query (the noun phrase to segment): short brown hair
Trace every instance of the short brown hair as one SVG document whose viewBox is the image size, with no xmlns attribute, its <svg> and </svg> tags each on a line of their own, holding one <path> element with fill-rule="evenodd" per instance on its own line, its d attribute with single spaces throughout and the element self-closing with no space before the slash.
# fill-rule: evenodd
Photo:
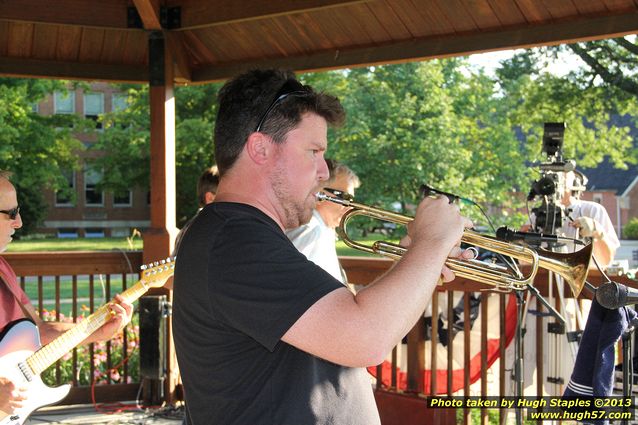
<svg viewBox="0 0 638 425">
<path fill-rule="evenodd" d="M 303 86 L 303 96 L 289 96 L 277 103 L 276 94 L 290 81 L 297 82 L 293 71 L 274 69 L 268 70 L 253 70 L 240 75 L 229 81 L 221 88 L 218 97 L 219 105 L 214 134 L 215 158 L 221 176 L 232 167 L 242 151 L 249 135 L 254 132 L 261 118 L 263 122 L 259 131 L 271 136 L 276 143 L 283 143 L 287 134 L 298 125 L 304 112 L 313 112 L 324 118 L 330 125 L 337 126 L 342 124 L 345 119 L 344 109 L 337 98 L 324 93 L 315 92 L 310 86 Z"/>
<path fill-rule="evenodd" d="M 215 164 L 214 166 L 207 168 L 201 175 L 198 180 L 197 185 L 197 191 L 198 201 L 201 208 L 206 204 L 205 194 L 208 192 L 215 194 L 217 191 L 219 180 L 218 167 Z"/>
</svg>

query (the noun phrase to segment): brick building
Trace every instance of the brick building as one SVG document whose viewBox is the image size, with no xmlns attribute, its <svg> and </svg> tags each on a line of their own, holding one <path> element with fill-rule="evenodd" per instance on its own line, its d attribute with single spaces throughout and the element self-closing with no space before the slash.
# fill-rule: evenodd
<svg viewBox="0 0 638 425">
<path fill-rule="evenodd" d="M 632 217 L 638 217 L 638 165 L 630 165 L 627 170 L 622 170 L 614 168 L 606 159 L 595 168 L 589 169 L 583 168 L 582 171 L 588 178 L 587 191 L 582 195 L 582 199 L 593 201 L 601 204 L 605 207 L 616 230 L 617 235 L 621 238 L 624 227 Z"/>
<path fill-rule="evenodd" d="M 150 207 L 148 190 L 132 189 L 122 193 L 115 193 L 99 191 L 96 186 L 101 177 L 99 173 L 84 167 L 80 170 L 66 170 L 69 186 L 76 196 L 70 197 L 51 191 L 45 192 L 45 199 L 49 207 L 43 226 L 39 232 L 62 237 L 88 237 L 129 236 L 134 228 L 141 230 L 150 226 Z M 106 83 L 91 83 L 89 89 L 79 88 L 66 92 L 56 92 L 48 96 L 36 107 L 41 115 L 61 114 L 79 114 L 97 121 L 98 115 L 126 107 L 126 97 L 113 86 Z M 76 134 L 77 138 L 89 147 L 96 139 L 96 134 Z M 81 158 L 86 158 L 96 153 L 80 152 Z M 96 128 L 101 131 L 101 124 L 96 122 Z"/>
</svg>

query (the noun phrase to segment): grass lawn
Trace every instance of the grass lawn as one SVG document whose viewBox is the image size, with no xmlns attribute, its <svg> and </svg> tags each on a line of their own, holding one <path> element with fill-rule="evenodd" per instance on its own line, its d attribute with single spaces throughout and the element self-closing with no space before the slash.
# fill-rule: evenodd
<svg viewBox="0 0 638 425">
<path fill-rule="evenodd" d="M 139 250 L 143 248 L 142 238 L 135 238 L 131 240 L 124 238 L 92 238 L 62 239 L 52 238 L 21 240 L 13 240 L 8 247 L 7 252 L 36 252 L 59 251 L 100 251 L 123 250 Z M 66 315 L 70 315 L 72 307 L 72 280 L 70 276 L 60 276 L 60 312 Z M 55 307 L 55 301 L 56 285 L 53 277 L 45 277 L 42 284 L 43 300 L 43 307 L 51 312 Z M 77 283 L 78 313 L 82 313 L 82 306 L 89 306 L 90 293 L 88 276 L 78 276 Z M 96 275 L 94 279 L 94 307 L 98 307 L 106 302 L 105 293 L 106 277 L 102 275 Z M 37 308 L 38 292 L 38 282 L 36 277 L 29 277 L 25 283 L 25 291 Z M 113 275 L 110 282 L 111 297 L 122 290 L 122 278 L 118 275 Z M 136 274 L 127 277 L 127 283 L 129 287 L 136 283 L 138 278 Z"/>
<path fill-rule="evenodd" d="M 91 238 L 63 239 L 47 238 L 45 239 L 21 240 L 14 240 L 8 247 L 7 252 L 26 252 L 59 251 L 108 251 L 117 249 L 126 250 L 139 250 L 143 249 L 143 243 L 141 238 L 136 238 L 129 242 L 128 238 Z M 375 256 L 346 246 L 340 239 L 336 245 L 338 255 L 349 256 Z M 383 235 L 376 235 L 374 234 L 360 240 L 363 241 L 373 241 L 383 239 Z M 388 240 L 396 243 L 396 240 Z"/>
<path fill-rule="evenodd" d="M 381 257 L 378 255 L 372 254 L 359 250 L 350 247 L 345 244 L 342 240 L 338 240 L 336 246 L 337 251 L 338 255 L 343 256 L 354 256 L 377 257 Z M 362 238 L 356 240 L 356 242 L 362 243 L 370 245 L 375 241 L 384 241 L 394 243 L 399 243 L 399 239 L 388 239 L 384 235 L 376 234 L 371 234 L 366 237 Z"/>
<path fill-rule="evenodd" d="M 72 281 L 70 276 L 61 276 L 60 281 L 60 312 L 67 316 L 71 316 L 73 291 L 72 290 Z M 77 283 L 77 302 L 78 314 L 84 311 L 86 313 L 90 304 L 90 290 L 88 277 L 84 276 L 78 276 Z M 50 311 L 55 309 L 55 299 L 56 287 L 54 278 L 49 277 L 44 279 L 42 284 L 43 302 L 43 308 Z M 97 275 L 94 279 L 94 285 L 93 292 L 95 309 L 107 302 L 106 293 L 106 280 L 104 275 Z M 34 304 L 38 309 L 38 285 L 37 278 L 27 278 L 25 285 L 25 291 Z M 110 281 L 110 299 L 117 293 L 122 293 L 122 281 L 120 277 L 113 276 Z M 137 281 L 137 275 L 130 275 L 127 279 L 127 287 L 134 285 Z"/>
<path fill-rule="evenodd" d="M 106 251 L 118 249 L 125 250 L 141 250 L 143 246 L 142 238 L 135 238 L 129 242 L 128 238 L 89 238 L 67 239 L 47 238 L 41 239 L 15 240 L 10 243 L 6 252 L 31 252 L 54 251 Z"/>
</svg>

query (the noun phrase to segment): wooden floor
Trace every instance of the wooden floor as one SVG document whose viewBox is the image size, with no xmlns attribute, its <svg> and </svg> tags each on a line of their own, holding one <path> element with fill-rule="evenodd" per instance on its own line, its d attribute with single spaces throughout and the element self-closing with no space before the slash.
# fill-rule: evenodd
<svg viewBox="0 0 638 425">
<path fill-rule="evenodd" d="M 117 424 L 133 424 L 137 425 L 146 424 L 169 425 L 177 425 L 182 423 L 183 410 L 170 408 L 151 410 L 146 410 L 136 409 L 134 403 L 126 403 L 126 410 L 116 413 L 102 413 L 97 411 L 93 405 L 57 406 L 43 408 L 33 413 L 25 423 L 26 425 L 45 424 L 102 424 L 106 425 Z"/>
</svg>

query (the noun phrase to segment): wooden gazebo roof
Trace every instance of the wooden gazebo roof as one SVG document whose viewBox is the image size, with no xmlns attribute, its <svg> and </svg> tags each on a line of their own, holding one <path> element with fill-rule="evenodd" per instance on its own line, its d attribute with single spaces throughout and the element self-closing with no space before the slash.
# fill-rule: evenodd
<svg viewBox="0 0 638 425">
<path fill-rule="evenodd" d="M 215 81 L 229 77 L 241 69 L 252 67 L 280 66 L 302 71 L 328 69 L 468 54 L 475 52 L 603 38 L 638 32 L 638 2 L 634 0 L 261 0 L 54 0 L 0 0 L 0 75 L 53 77 L 143 82 L 149 82 L 148 57 L 149 31 L 162 31 L 174 59 L 174 80 L 179 83 Z"/>
</svg>

